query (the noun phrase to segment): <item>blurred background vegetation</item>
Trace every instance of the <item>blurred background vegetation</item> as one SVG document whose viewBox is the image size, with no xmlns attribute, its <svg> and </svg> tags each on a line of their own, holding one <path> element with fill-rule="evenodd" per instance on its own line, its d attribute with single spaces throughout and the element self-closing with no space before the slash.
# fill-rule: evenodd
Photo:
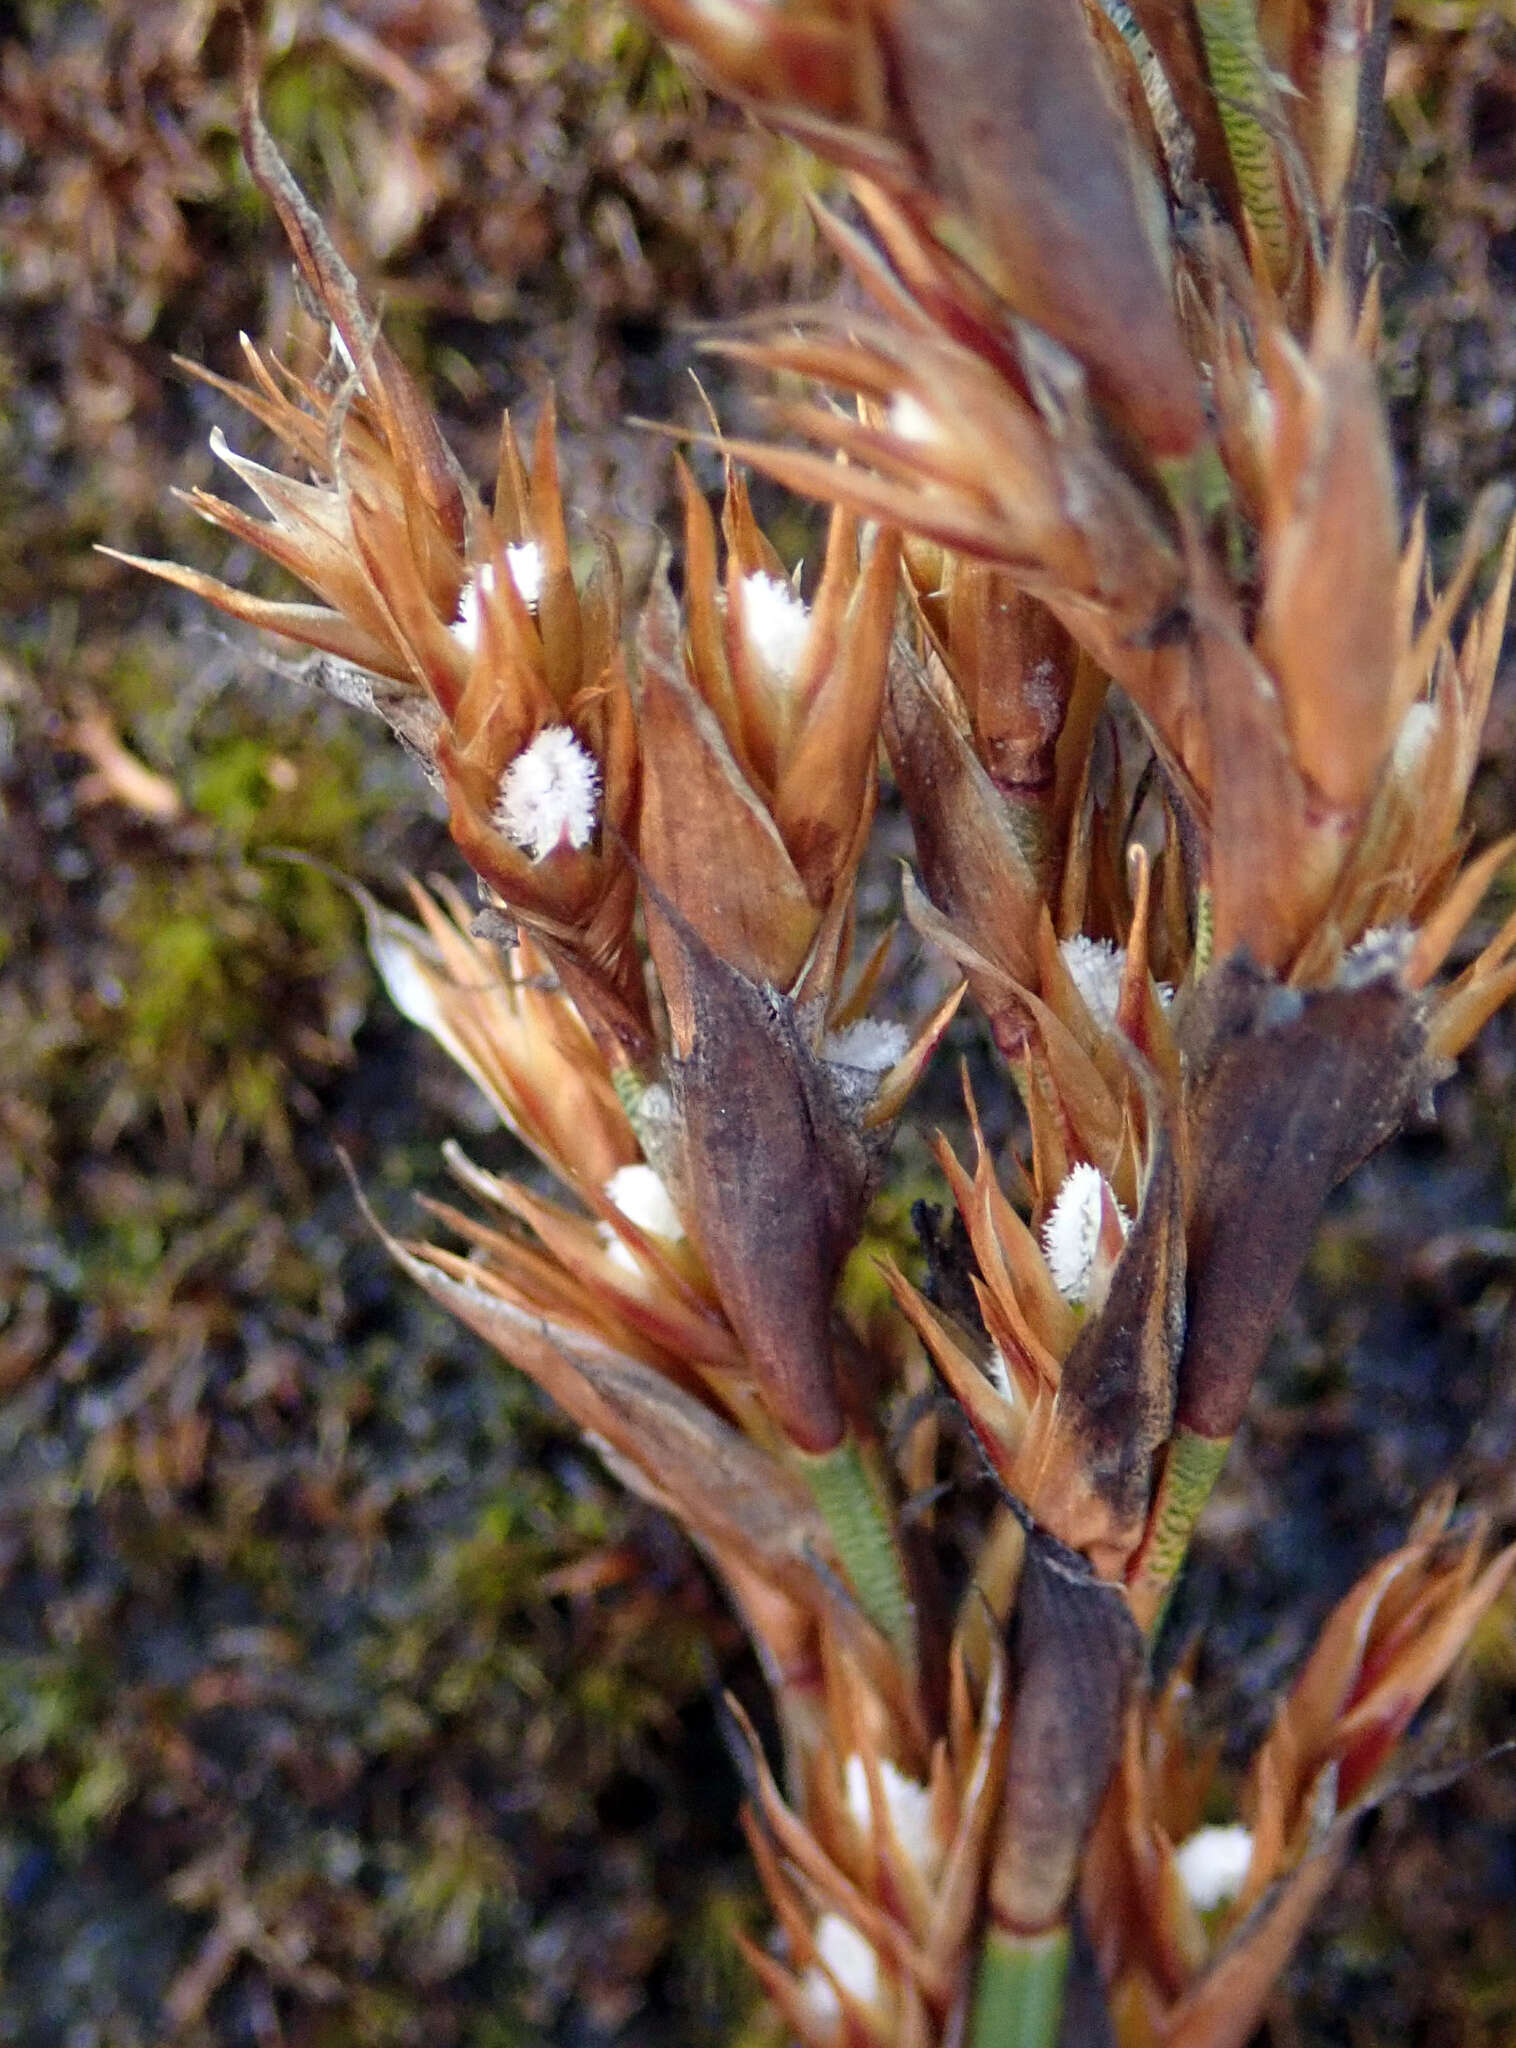
<svg viewBox="0 0 1516 2048">
<path fill-rule="evenodd" d="M 238 163 L 234 117 L 235 18 L 212 0 L 22 0 L 0 45 L 0 1708 L 0 2041 L 23 2048 L 515 2048 L 518 2043 L 673 2048 L 768 2040 L 729 1938 L 757 1920 L 716 1700 L 755 1681 L 695 1559 L 656 1517 L 628 1505 L 531 1392 L 394 1275 L 357 1213 L 338 1148 L 387 1217 L 403 1221 L 453 1131 L 492 1164 L 512 1159 L 466 1082 L 385 1007 L 334 868 L 389 895 L 401 870 L 459 872 L 427 791 L 380 731 L 315 698 L 195 607 L 89 552 L 96 541 L 258 577 L 169 495 L 210 477 L 207 430 L 227 409 L 172 367 L 176 352 L 232 372 L 238 329 L 280 341 L 294 309 L 285 251 Z M 550 371 L 559 391 L 574 502 L 636 547 L 668 507 L 667 454 L 623 416 L 695 417 L 687 323 L 829 289 L 802 203 L 815 173 L 693 87 L 617 7 L 588 0 L 275 0 L 265 13 L 268 117 L 429 386 L 463 463 L 487 478 L 502 403 L 533 412 Z M 1427 1126 L 1372 1164 L 1338 1204 L 1198 1551 L 1173 1629 L 1214 1616 L 1196 1669 L 1197 1709 L 1243 1755 L 1327 1607 L 1444 1476 L 1508 1530 L 1516 1515 L 1516 1025 L 1491 1028 Z M 1408 494 L 1425 492 L 1446 547 L 1483 487 L 1516 473 L 1516 7 L 1409 6 L 1392 55 L 1385 225 L 1389 387 Z M 1516 1613 L 1508 1602 L 1412 1747 L 1417 1782 L 1387 1802 L 1269 2023 L 1270 2048 L 1508 2048 L 1516 2038 L 1516 1767 L 1484 1754 L 1516 1729 Z M 1516 824 L 1516 667 L 1506 666 L 1478 791 L 1482 835 Z"/>
</svg>

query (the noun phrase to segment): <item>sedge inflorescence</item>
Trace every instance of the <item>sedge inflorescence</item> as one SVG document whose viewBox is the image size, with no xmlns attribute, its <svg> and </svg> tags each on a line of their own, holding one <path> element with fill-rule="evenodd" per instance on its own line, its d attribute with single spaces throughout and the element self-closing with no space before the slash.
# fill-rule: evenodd
<svg viewBox="0 0 1516 2048">
<path fill-rule="evenodd" d="M 763 120 L 829 154 L 852 183 L 855 218 L 819 217 L 852 298 L 747 328 L 731 350 L 784 380 L 773 439 L 721 435 L 719 506 L 679 460 L 680 562 L 638 577 L 565 506 L 550 402 L 526 451 L 507 418 L 492 492 L 466 478 L 247 98 L 243 135 L 255 178 L 283 219 L 346 376 L 308 379 L 247 342 L 244 382 L 210 381 L 276 437 L 308 481 L 217 448 L 267 518 L 201 491 L 195 509 L 304 580 L 313 602 L 278 604 L 169 563 L 147 567 L 315 653 L 321 680 L 382 715 L 432 773 L 481 904 L 413 891 L 414 923 L 365 902 L 374 958 L 398 1002 L 454 1055 L 535 1162 L 517 1175 L 448 1155 L 476 1210 L 435 1208 L 456 1243 L 386 1238 L 405 1271 L 543 1388 L 624 1479 L 685 1528 L 724 1587 L 773 1687 L 777 1760 L 733 1705 L 749 1790 L 748 1834 L 777 1928 L 748 1958 L 787 2029 L 808 2048 L 1057 2047 L 1066 2010 L 1124 2048 L 1240 2048 L 1387 1770 L 1398 1738 L 1516 1569 L 1442 1494 L 1336 1608 L 1240 1785 L 1188 1731 L 1183 1672 L 1155 1690 L 1145 1654 L 1331 1190 L 1398 1127 L 1516 986 L 1516 917 L 1456 953 L 1512 845 L 1469 853 L 1463 814 L 1504 630 L 1516 539 L 1473 602 L 1478 548 L 1438 592 L 1419 516 L 1403 532 L 1373 367 L 1377 304 L 1362 257 L 1358 45 L 1331 63 L 1273 7 L 1138 8 L 1130 24 L 1046 0 L 959 10 L 953 35 L 883 0 L 644 0 L 643 9 Z M 961 1002 L 981 1021 L 958 1143 L 930 1141 L 941 1201 L 909 1201 L 889 1182 L 891 1141 Z M 829 508 L 820 566 L 794 577 L 753 511 L 744 464 Z M 916 955 L 873 917 L 882 800 L 912 838 L 899 901 Z"/>
</svg>

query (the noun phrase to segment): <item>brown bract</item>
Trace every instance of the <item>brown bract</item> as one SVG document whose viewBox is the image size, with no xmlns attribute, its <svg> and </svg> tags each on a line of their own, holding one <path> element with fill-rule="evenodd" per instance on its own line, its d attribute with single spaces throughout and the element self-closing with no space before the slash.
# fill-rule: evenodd
<svg viewBox="0 0 1516 2048">
<path fill-rule="evenodd" d="M 790 995 L 803 1007 L 830 1008 L 851 927 L 852 885 L 874 810 L 876 745 L 895 595 L 897 553 L 892 535 L 881 535 L 860 563 L 856 522 L 834 514 L 821 577 L 807 606 L 756 526 L 740 479 L 729 469 L 724 514 L 726 569 L 720 577 L 714 523 L 693 478 L 679 465 L 685 508 L 685 588 L 683 616 L 660 575 L 644 610 L 638 637 L 638 711 L 645 781 L 639 851 L 655 886 L 721 958 L 747 977 Z M 656 900 L 650 908 L 649 937 L 679 1037 L 680 953 L 666 941 Z"/>
<path fill-rule="evenodd" d="M 754 1797 L 745 1824 L 757 1867 L 787 1945 L 786 1962 L 747 1941 L 743 1950 L 778 2009 L 805 2048 L 834 2048 L 840 2014 L 849 2039 L 876 2048 L 920 2048 L 943 2037 L 962 2014 L 971 1974 L 977 1903 L 982 1891 L 1006 1763 L 1008 1671 L 1003 1647 L 991 1645 L 981 1685 L 974 1682 L 961 1642 L 951 1656 L 951 1701 L 946 1730 L 925 1745 L 909 1719 L 880 1700 L 876 1677 L 845 1655 L 827 1657 L 821 1741 L 789 1799 L 784 1796 L 743 1716 L 754 1767 Z M 872 1991 L 842 1973 L 824 1941 L 827 1925 L 852 1930 L 852 1952 L 871 1956 Z"/>
<path fill-rule="evenodd" d="M 1120 1590 L 1099 1582 L 1082 1557 L 1034 1528 L 1025 1542 L 1010 1637 L 1012 1691 L 1007 1772 L 989 1875 L 988 1898 L 994 1925 L 1016 1935 L 1036 1934 L 1063 1921 L 1077 1882 L 1080 1863 L 1118 1756 L 1128 1697 L 1140 1667 L 1140 1640 Z"/>
<path fill-rule="evenodd" d="M 1189 1151 L 1189 1309 L 1179 1388 L 1178 1420 L 1203 1436 L 1226 1439 L 1236 1429 L 1267 1345 L 1303 1264 L 1329 1192 L 1394 1132 L 1431 1082 L 1424 1005 L 1405 989 L 1393 966 L 1370 959 L 1343 986 L 1304 994 L 1275 984 L 1239 954 L 1208 975 L 1185 1021 L 1186 1123 Z"/>
<path fill-rule="evenodd" d="M 1214 1807 L 1219 1746 L 1197 1750 L 1185 1732 L 1186 1677 L 1182 1670 L 1159 1697 L 1140 1706 L 1128 1722 L 1125 1748 L 1086 1868 L 1083 1899 L 1122 2040 L 1183 2048 L 1240 2048 L 1253 2035 L 1281 1967 L 1342 1865 L 1357 1818 L 1383 1793 L 1382 1769 L 1411 1719 L 1510 1579 L 1516 1546 L 1487 1558 L 1484 1529 L 1454 1530 L 1450 1495 L 1429 1501 L 1405 1545 L 1370 1569 L 1333 1612 L 1247 1773 L 1239 1807 L 1251 1834 L 1251 1860 L 1236 1900 L 1203 1919 L 1179 1878 L 1174 1852 Z"/>
<path fill-rule="evenodd" d="M 680 917 L 664 912 L 664 945 L 680 947 L 678 1048 L 672 1074 L 683 1164 L 699 1238 L 728 1317 L 740 1336 L 766 1405 L 789 1442 L 812 1454 L 832 1451 L 847 1428 L 833 1364 L 831 1304 L 842 1260 L 856 1239 L 879 1159 L 855 1115 L 850 1117 L 826 1063 L 806 1041 L 791 1003 L 756 985 L 713 953 Z"/>
<path fill-rule="evenodd" d="M 637 1137 L 581 1018 L 552 974 L 548 959 L 524 932 L 505 953 L 471 929 L 469 913 L 455 888 L 438 882 L 435 897 L 412 881 L 408 887 L 419 925 L 387 911 L 365 891 L 353 888 L 365 916 L 370 954 L 398 1008 L 437 1039 L 484 1093 L 504 1124 L 550 1169 L 578 1188 L 601 1188 L 618 1169 L 641 1158 Z"/>
<path fill-rule="evenodd" d="M 1357 83 L 1374 61 L 1365 24 L 1349 11 L 1259 9 L 1257 56 L 1214 11 L 1140 9 L 1140 66 L 1123 38 L 1078 7 L 821 5 L 735 10 L 669 2 L 657 16 L 782 126 L 826 116 L 811 139 L 851 171 L 872 242 L 835 219 L 822 224 L 864 300 L 718 344 L 740 360 L 846 392 L 854 409 L 788 402 L 776 414 L 789 439 L 726 444 L 789 485 L 902 527 L 931 652 L 951 669 L 968 736 L 997 784 L 1018 783 L 1029 759 L 1044 793 L 1058 710 L 1038 728 L 1021 676 L 986 695 L 967 636 L 984 637 L 953 593 L 988 573 L 1044 612 L 1137 706 L 1181 821 L 1192 876 L 1207 887 L 1217 953 L 1246 948 L 1262 967 L 1302 984 L 1329 983 L 1343 951 L 1378 925 L 1421 920 L 1448 885 L 1471 753 L 1453 731 L 1481 710 L 1507 576 L 1473 645 L 1455 655 L 1448 635 L 1456 606 L 1424 592 L 1420 528 L 1403 554 L 1383 416 L 1371 374 L 1378 300 L 1361 292 L 1344 205 L 1356 187 Z M 932 897 L 953 923 L 974 882 L 966 848 L 950 872 L 938 818 L 908 790 Z M 872 84 L 841 100 L 795 52 L 833 46 L 873 50 Z M 1005 810 L 1044 881 L 1068 812 L 1050 822 L 1018 797 Z M 1015 971 L 1014 950 L 966 932 L 978 953 Z M 1471 994 L 1450 1034 L 1486 1012 Z M 1485 962 L 1483 986 L 1494 994 L 1504 957 Z M 1054 660 L 1070 703 L 1068 650 Z M 1014 882 L 1016 858 L 990 853 Z M 1423 801 L 1403 801 L 1413 773 Z"/>
<path fill-rule="evenodd" d="M 1165 456 L 1188 456 L 1206 434 L 1198 380 L 1186 356 L 1151 222 L 1161 210 L 1153 167 L 1134 150 L 1082 9 L 1015 0 L 1008 6 L 882 4 L 882 0 L 836 0 L 794 8 L 708 6 L 701 0 L 655 0 L 644 9 L 669 34 L 687 46 L 722 86 L 761 107 L 764 116 L 868 177 L 919 223 L 922 236 L 993 292 L 1011 312 L 1085 352 L 1103 401 Z"/>
<path fill-rule="evenodd" d="M 446 792 L 453 834 L 476 872 L 507 912 L 531 926 L 580 996 L 587 1018 L 627 1060 L 646 1056 L 651 1041 L 646 996 L 630 935 L 636 888 L 626 856 L 638 805 L 637 745 L 620 636 L 619 570 L 608 544 L 592 543 L 572 562 L 556 467 L 552 405 L 543 408 L 529 475 L 507 417 L 492 517 L 455 464 L 421 394 L 368 313 L 354 279 L 274 148 L 247 84 L 243 139 L 255 177 L 278 211 L 306 283 L 330 330 L 328 363 L 314 381 L 299 376 L 243 338 L 247 382 L 236 385 L 186 365 L 258 421 L 314 479 L 304 483 L 234 454 L 217 433 L 212 447 L 264 506 L 264 521 L 203 490 L 188 501 L 212 525 L 259 550 L 317 594 L 319 605 L 259 598 L 172 563 L 136 563 L 252 623 L 331 657 L 313 670 L 337 695 L 372 704 L 424 758 Z M 521 844 L 501 821 L 502 778 L 540 732 L 552 727 L 570 732 L 593 764 L 598 810 L 593 835 L 548 848 Z M 517 586 L 507 550 L 531 548 L 541 569 L 530 604 Z"/>
</svg>

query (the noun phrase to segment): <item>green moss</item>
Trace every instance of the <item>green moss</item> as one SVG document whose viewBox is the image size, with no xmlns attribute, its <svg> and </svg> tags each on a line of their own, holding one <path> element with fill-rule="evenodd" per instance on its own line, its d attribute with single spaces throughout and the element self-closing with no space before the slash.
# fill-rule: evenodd
<svg viewBox="0 0 1516 2048">
<path fill-rule="evenodd" d="M 61 1844 L 70 1854 L 80 1854 L 97 1833 L 119 1815 L 135 1789 L 136 1778 L 126 1758 L 115 1750 L 108 1748 L 94 1752 L 52 1807 L 52 1818 Z"/>
<path fill-rule="evenodd" d="M 286 57 L 265 70 L 261 90 L 262 111 L 270 132 L 300 183 L 342 201 L 344 194 L 350 199 L 357 185 L 348 142 L 354 116 L 364 104 L 364 89 L 352 70 L 330 45 L 303 41 Z M 259 208 L 266 211 L 266 202 L 259 199 Z"/>
<path fill-rule="evenodd" d="M 0 1773 L 26 1766 L 35 1785 L 48 1791 L 44 1807 L 51 1835 L 63 1853 L 75 1857 L 121 1812 L 135 1788 L 135 1777 L 125 1751 L 115 1743 L 99 1741 L 99 1728 L 109 1700 L 104 1675 L 96 1663 L 63 1652 L 0 1658 Z"/>
<path fill-rule="evenodd" d="M 98 1708 L 99 1696 L 97 1679 L 79 1665 L 57 1655 L 25 1656 L 0 1656 L 0 1760 L 9 1763 L 32 1760 L 75 1746 L 91 1725 Z"/>
<path fill-rule="evenodd" d="M 149 1066 L 165 1056 L 175 1035 L 193 1026 L 212 1043 L 241 1035 L 248 1021 L 233 992 L 231 949 L 215 925 L 210 907 L 176 912 L 159 902 L 147 901 L 140 906 L 138 925 L 131 932 L 138 953 L 126 1011 L 126 1042 L 129 1058 Z"/>
</svg>

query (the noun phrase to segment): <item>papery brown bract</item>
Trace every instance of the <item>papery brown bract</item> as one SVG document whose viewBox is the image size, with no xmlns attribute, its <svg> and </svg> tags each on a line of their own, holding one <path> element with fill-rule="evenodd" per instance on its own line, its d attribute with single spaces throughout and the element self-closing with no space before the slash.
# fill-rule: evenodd
<svg viewBox="0 0 1516 2048">
<path fill-rule="evenodd" d="M 1178 1420 L 1207 1438 L 1230 1437 L 1241 1417 L 1255 1373 L 1312 1241 L 1326 1197 L 1348 1172 L 1395 1131 L 1434 1077 L 1426 1052 L 1424 1009 L 1391 968 L 1334 989 L 1303 993 L 1282 987 L 1240 956 L 1215 968 L 1199 992 L 1183 1026 L 1189 1139 L 1189 1307 L 1179 1379 Z"/>
<path fill-rule="evenodd" d="M 728 559 L 722 588 L 711 512 L 682 464 L 686 551 L 683 611 L 658 571 L 638 629 L 638 706 L 645 788 L 638 849 L 652 882 L 721 958 L 752 980 L 773 986 L 806 1005 L 833 1008 L 856 871 L 875 802 L 875 755 L 894 604 L 897 553 L 893 535 L 878 535 L 863 562 L 855 521 L 834 514 L 821 577 L 808 608 L 784 580 L 777 559 L 755 524 L 741 481 L 729 471 L 724 516 Z M 778 673 L 749 617 L 748 600 L 755 584 L 804 628 L 802 642 Z M 656 902 L 650 913 L 650 945 L 666 987 L 678 981 L 679 950 L 664 945 Z"/>
<path fill-rule="evenodd" d="M 1099 1582 L 1080 1555 L 1033 1527 L 1027 1534 L 1010 1634 L 1012 1692 L 1007 1773 L 988 1882 L 989 1906 L 995 1925 L 1015 1934 L 1034 1934 L 1059 1923 L 1068 1911 L 1084 1849 L 1116 1762 L 1128 1697 L 1141 1663 L 1138 1635 L 1120 1591 Z"/>
<path fill-rule="evenodd" d="M 1255 644 L 1278 687 L 1295 757 L 1307 782 L 1334 808 L 1354 813 L 1367 801 L 1380 775 L 1390 743 L 1396 620 L 1386 600 L 1398 559 L 1399 524 L 1384 416 L 1369 364 L 1351 340 L 1339 291 L 1322 308 L 1309 360 L 1275 368 L 1267 355 L 1276 457 L 1267 467 L 1262 539 L 1265 598 Z M 1285 336 L 1270 337 L 1275 357 L 1295 354 Z"/>
<path fill-rule="evenodd" d="M 1011 0 L 987 7 L 970 0 L 902 0 L 891 21 L 907 110 L 925 151 L 932 195 L 973 231 L 972 255 L 1009 308 L 1079 354 L 1099 398 L 1159 459 L 1193 455 L 1207 434 L 1198 380 L 1183 343 L 1156 245 L 1163 233 L 1163 203 L 1118 111 L 1080 7 Z M 939 225 L 952 245 L 957 219 Z"/>
<path fill-rule="evenodd" d="M 550 1169 L 586 1187 L 601 1188 L 617 1170 L 641 1158 L 637 1137 L 580 1016 L 553 981 L 549 961 L 525 933 L 505 953 L 470 929 L 470 918 L 455 890 L 439 886 L 440 903 L 413 881 L 409 889 L 420 927 L 387 911 L 365 890 L 352 889 L 365 917 L 370 954 L 398 1008 L 434 1036 L 479 1085 L 503 1121 Z"/>
<path fill-rule="evenodd" d="M 660 569 L 643 612 L 638 641 L 639 709 L 647 767 L 640 852 L 658 889 L 722 959 L 750 978 L 787 990 L 796 984 L 813 945 L 819 921 L 772 817 L 741 772 L 716 717 L 688 681 L 680 649 L 681 617 L 665 575 Z M 676 944 L 663 964 L 662 979 L 671 991 L 677 984 L 680 955 Z"/>
<path fill-rule="evenodd" d="M 1173 1428 L 1181 1348 L 1185 1340 L 1186 1253 L 1183 1192 L 1172 1140 L 1166 1132 L 1159 1139 L 1138 1214 L 1117 1262 L 1105 1303 L 1081 1330 L 1062 1365 L 1046 1470 L 1027 1504 L 1038 1519 L 1086 1556 L 1105 1577 L 1118 1575 L 1141 1540 L 1152 1499 L 1157 1459 Z"/>
<path fill-rule="evenodd" d="M 212 445 L 271 515 L 262 522 L 204 491 L 189 501 L 211 523 L 267 555 L 319 593 L 323 606 L 266 601 L 172 564 L 138 562 L 250 624 L 284 634 L 330 658 L 312 671 L 337 694 L 376 707 L 422 756 L 447 796 L 452 833 L 471 865 L 508 913 L 528 924 L 574 987 L 586 1019 L 625 1064 L 645 1059 L 652 1046 L 646 994 L 631 936 L 636 887 L 625 855 L 639 800 L 637 745 L 620 637 L 618 568 L 602 545 L 576 583 L 558 483 L 552 403 L 540 417 L 530 476 L 506 418 L 493 519 L 448 452 L 424 398 L 384 337 L 324 227 L 283 163 L 260 116 L 250 56 L 244 73 L 243 138 L 253 175 L 276 209 L 309 289 L 331 327 L 331 363 L 312 384 L 243 342 L 249 382 L 241 385 L 196 372 L 268 428 L 319 480 L 300 484 L 232 453 L 217 435 Z M 504 774 L 544 729 L 562 726 L 593 762 L 599 806 L 593 839 L 531 859 L 500 823 Z M 518 594 L 505 549 L 524 542 L 541 551 L 541 595 L 534 609 Z M 465 590 L 474 604 L 473 647 L 454 629 Z"/>
<path fill-rule="evenodd" d="M 927 892 L 945 920 L 967 945 L 954 955 L 968 974 L 978 1001 L 1013 1040 L 1019 1027 L 1010 987 L 1035 982 L 1035 930 L 1043 896 L 1031 850 L 1020 843 L 1013 819 L 970 744 L 920 666 L 899 654 L 891 664 L 883 732 L 903 801 L 912 819 L 915 847 Z"/>
<path fill-rule="evenodd" d="M 1244 2048 L 1299 1937 L 1335 1880 L 1352 1841 L 1355 1821 L 1378 1797 L 1380 1776 L 1404 1729 L 1516 1570 L 1516 1545 L 1487 1558 L 1485 1532 L 1477 1525 L 1462 1535 L 1451 1528 L 1451 1494 L 1430 1500 L 1405 1545 L 1372 1567 L 1335 1608 L 1250 1767 L 1240 1806 L 1251 1833 L 1251 1860 L 1242 1891 L 1207 1926 L 1179 1880 L 1173 1852 L 1214 1803 L 1219 1744 L 1192 1751 L 1184 1728 L 1186 1683 L 1182 1670 L 1159 1697 L 1137 1706 L 1086 1870 L 1084 1900 L 1115 2011 L 1120 2048 Z"/>
<path fill-rule="evenodd" d="M 685 1177 L 700 1242 L 728 1318 L 738 1333 L 768 1409 L 791 1444 L 817 1454 L 836 1449 L 847 1430 L 833 1359 L 830 1310 L 841 1263 L 857 1236 L 876 1166 L 861 1130 L 847 1116 L 825 1065 L 807 1042 L 789 1000 L 752 982 L 710 951 L 683 920 L 663 910 L 668 940 L 681 950 L 681 1008 L 673 1017 L 676 1052 L 672 1078 Z"/>
<path fill-rule="evenodd" d="M 920 543 L 906 549 L 905 564 L 912 594 L 933 646 L 967 712 L 977 755 L 999 789 L 1027 821 L 1034 860 L 1063 822 L 1057 815 L 1059 741 L 1069 713 L 1078 667 L 1078 649 L 1067 631 L 1040 602 L 1026 596 L 1004 570 Z"/>
</svg>

